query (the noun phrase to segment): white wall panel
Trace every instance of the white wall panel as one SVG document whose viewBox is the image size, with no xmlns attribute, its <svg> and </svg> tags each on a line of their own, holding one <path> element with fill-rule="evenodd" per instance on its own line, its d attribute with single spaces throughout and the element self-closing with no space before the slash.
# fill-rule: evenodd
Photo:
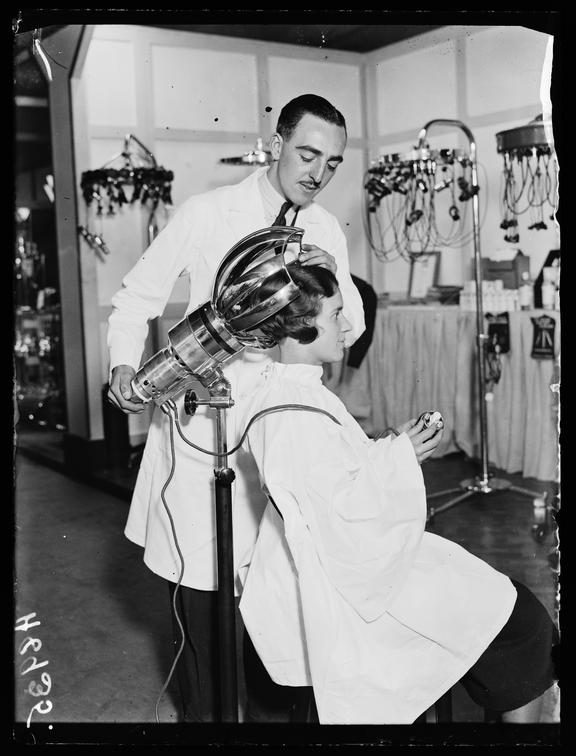
<svg viewBox="0 0 576 756">
<path fill-rule="evenodd" d="M 114 161 L 111 167 L 122 168 L 123 160 L 120 156 L 124 148 L 124 140 L 125 134 L 119 130 L 118 134 L 118 138 L 92 138 L 89 143 L 90 159 L 90 164 L 87 170 L 96 170 Z"/>
<path fill-rule="evenodd" d="M 345 117 L 349 137 L 358 138 L 363 136 L 362 106 L 361 101 L 360 69 L 359 65 L 352 65 L 320 60 L 306 60 L 283 57 L 270 56 L 268 60 L 270 102 L 266 103 L 273 108 L 272 113 L 271 125 L 274 130 L 281 108 L 291 99 L 306 93 L 317 94 L 329 100 Z"/>
<path fill-rule="evenodd" d="M 83 201 L 79 209 L 79 219 L 81 224 L 87 226 L 90 232 L 101 236 L 109 250 L 108 256 L 92 252 L 97 258 L 96 272 L 98 284 L 98 304 L 108 305 L 112 296 L 118 289 L 124 276 L 135 263 L 143 252 L 147 243 L 147 228 L 149 212 L 138 203 L 124 205 L 121 209 L 114 205 L 115 215 L 107 215 L 107 203 L 104 204 L 102 216 L 97 214 L 97 204 L 94 200 L 88 207 Z M 92 139 L 90 145 L 90 170 L 100 168 L 123 150 L 123 139 Z M 131 197 L 131 187 L 125 187 L 127 198 Z M 113 163 L 113 167 L 121 168 L 122 160 Z"/>
<path fill-rule="evenodd" d="M 174 178 L 172 190 L 172 198 L 175 209 L 190 196 L 209 191 L 228 184 L 238 183 L 254 169 L 250 167 L 220 164 L 219 160 L 223 157 L 238 156 L 253 148 L 253 144 L 239 143 L 214 143 L 177 141 L 173 142 L 159 141 L 157 145 L 156 158 L 165 168 L 174 172 Z M 178 280 L 168 302 L 188 304 L 189 295 L 188 278 Z"/>
<path fill-rule="evenodd" d="M 540 83 L 549 35 L 520 27 L 499 27 L 467 35 L 465 39 L 466 69 L 466 101 L 468 113 L 472 116 L 480 115 L 489 112 L 524 107 L 533 102 L 536 106 L 540 101 Z"/>
<path fill-rule="evenodd" d="M 153 116 L 154 126 L 161 128 L 222 131 L 257 131 L 257 80 L 256 57 L 252 55 L 230 52 L 156 45 L 152 47 Z"/>
<path fill-rule="evenodd" d="M 89 124 L 99 126 L 129 126 L 137 124 L 135 73 L 134 44 L 130 41 L 115 41 L 94 39 L 88 50 L 83 76 L 86 84 L 86 104 Z"/>
<path fill-rule="evenodd" d="M 147 245 L 146 230 L 149 212 L 137 204 L 125 206 L 113 216 L 103 215 L 98 217 L 91 213 L 89 217 L 89 230 L 101 236 L 109 249 L 109 255 L 100 255 L 94 251 L 93 255 L 97 256 L 98 305 L 108 305 L 114 293 L 120 288 L 122 279 L 143 253 Z"/>
<path fill-rule="evenodd" d="M 220 143 L 215 142 L 157 141 L 156 158 L 165 168 L 174 172 L 172 198 L 175 206 L 179 205 L 190 196 L 217 188 L 224 185 L 237 183 L 247 176 L 254 168 L 247 166 L 241 166 L 219 163 L 220 158 L 238 156 L 254 148 L 253 143 L 233 142 Z"/>
<path fill-rule="evenodd" d="M 379 135 L 392 133 L 420 127 L 433 118 L 457 118 L 455 42 L 449 41 L 434 47 L 416 51 L 409 54 L 382 60 L 376 64 L 377 129 Z"/>
</svg>

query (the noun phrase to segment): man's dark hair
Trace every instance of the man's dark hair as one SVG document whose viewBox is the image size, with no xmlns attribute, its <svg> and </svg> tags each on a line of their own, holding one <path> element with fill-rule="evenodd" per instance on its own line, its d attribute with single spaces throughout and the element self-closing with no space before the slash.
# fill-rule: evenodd
<svg viewBox="0 0 576 756">
<path fill-rule="evenodd" d="M 330 297 L 337 293 L 339 287 L 337 280 L 331 271 L 321 266 L 302 266 L 297 263 L 290 263 L 287 267 L 291 278 L 298 286 L 301 292 L 299 296 L 262 325 L 260 329 L 264 334 L 273 338 L 278 343 L 288 336 L 303 344 L 312 343 L 318 335 L 318 331 L 313 322 L 321 309 L 321 298 Z M 262 301 L 273 295 L 277 291 L 286 283 L 285 274 L 278 273 L 265 281 L 253 297 L 255 302 Z"/>
<path fill-rule="evenodd" d="M 308 113 L 330 123 L 343 128 L 346 132 L 346 124 L 345 119 L 341 112 L 334 107 L 328 100 L 320 96 L 312 94 L 304 94 L 288 102 L 282 109 L 279 116 L 277 124 L 276 131 L 286 140 L 290 139 L 296 127 L 304 115 Z"/>
</svg>

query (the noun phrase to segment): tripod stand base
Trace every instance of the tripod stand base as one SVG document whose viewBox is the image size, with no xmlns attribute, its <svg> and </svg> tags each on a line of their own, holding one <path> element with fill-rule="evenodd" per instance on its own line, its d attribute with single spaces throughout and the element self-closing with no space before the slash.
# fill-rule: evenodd
<svg viewBox="0 0 576 756">
<path fill-rule="evenodd" d="M 478 493 L 483 494 L 495 493 L 506 490 L 514 491 L 534 499 L 545 499 L 547 493 L 543 492 L 534 491 L 514 485 L 508 480 L 487 475 L 487 476 L 466 479 L 460 482 L 459 487 L 438 492 L 428 495 L 428 500 L 441 496 L 463 490 L 464 492 L 439 507 L 430 507 L 427 516 L 427 521 L 429 521 L 436 515 L 451 508 L 457 504 L 465 500 Z"/>
</svg>

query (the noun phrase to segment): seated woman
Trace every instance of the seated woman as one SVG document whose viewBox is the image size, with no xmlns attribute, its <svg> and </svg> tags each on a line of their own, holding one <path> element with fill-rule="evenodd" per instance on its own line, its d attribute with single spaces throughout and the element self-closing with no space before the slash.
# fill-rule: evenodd
<svg viewBox="0 0 576 756">
<path fill-rule="evenodd" d="M 256 545 L 246 566 L 240 609 L 251 640 L 272 679 L 282 686 L 312 686 L 320 723 L 335 724 L 411 723 L 459 680 L 479 706 L 501 713 L 504 721 L 538 721 L 543 694 L 555 682 L 551 654 L 555 628 L 544 607 L 524 586 L 508 578 L 455 543 L 426 531 L 426 495 L 420 465 L 435 449 L 443 432 L 411 420 L 399 429 L 399 435 L 377 440 L 369 439 L 338 398 L 322 385 L 323 363 L 342 359 L 347 322 L 342 314 L 342 300 L 335 277 L 325 268 L 289 265 L 291 276 L 301 289 L 302 295 L 263 325 L 262 330 L 279 342 L 280 360 L 264 369 L 258 389 L 241 402 L 245 424 L 262 409 L 280 405 L 301 406 L 264 415 L 251 424 L 245 443 L 257 463 L 263 487 L 269 498 Z M 255 296 L 265 299 L 281 284 L 271 279 Z"/>
</svg>

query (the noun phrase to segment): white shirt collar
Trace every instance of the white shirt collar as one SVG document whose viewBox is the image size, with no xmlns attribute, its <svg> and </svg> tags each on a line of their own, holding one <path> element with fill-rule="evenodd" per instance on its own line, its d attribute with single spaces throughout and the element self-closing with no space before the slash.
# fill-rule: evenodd
<svg viewBox="0 0 576 756">
<path fill-rule="evenodd" d="M 309 385 L 320 385 L 322 380 L 323 371 L 324 369 L 322 365 L 315 365 L 299 363 L 292 363 L 288 364 L 277 362 L 273 362 L 270 366 L 270 374 L 275 377 L 281 380 L 286 379 Z"/>
<path fill-rule="evenodd" d="M 258 178 L 258 182 L 263 204 L 265 217 L 267 225 L 272 225 L 278 214 L 282 205 L 287 200 L 275 188 L 271 183 L 268 177 L 268 170 L 262 172 Z M 289 226 L 294 213 L 293 207 L 288 210 L 286 222 Z"/>
</svg>

